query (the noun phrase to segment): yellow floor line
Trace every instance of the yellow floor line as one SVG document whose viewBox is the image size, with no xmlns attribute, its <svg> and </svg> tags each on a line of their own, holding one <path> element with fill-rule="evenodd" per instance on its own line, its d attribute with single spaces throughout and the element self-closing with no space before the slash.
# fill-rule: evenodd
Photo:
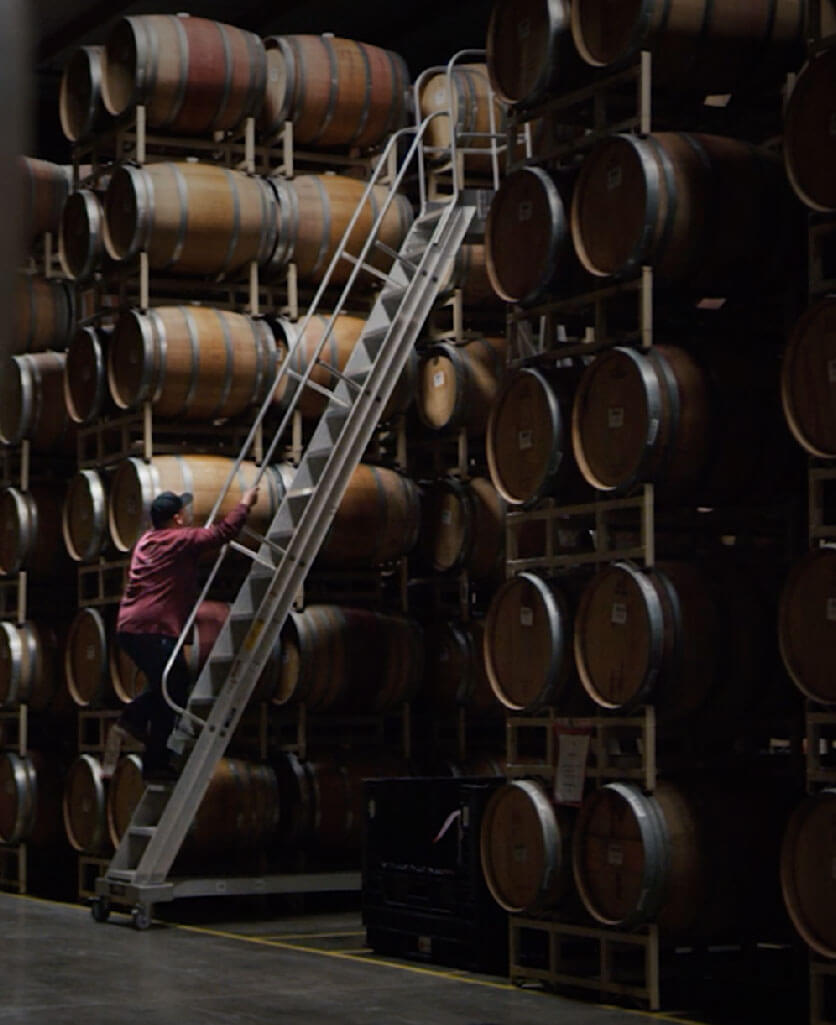
<svg viewBox="0 0 836 1025">
<path fill-rule="evenodd" d="M 271 940 L 294 940 L 319 939 L 365 937 L 365 931 L 348 931 L 344 932 L 333 932 L 290 934 L 266 934 L 260 938 Z"/>
</svg>

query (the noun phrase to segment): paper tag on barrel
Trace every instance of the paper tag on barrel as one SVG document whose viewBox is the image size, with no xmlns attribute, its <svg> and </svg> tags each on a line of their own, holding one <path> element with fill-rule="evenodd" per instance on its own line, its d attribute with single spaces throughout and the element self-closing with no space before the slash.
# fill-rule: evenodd
<svg viewBox="0 0 836 1025">
<path fill-rule="evenodd" d="M 558 723 L 555 727 L 558 754 L 554 782 L 554 797 L 558 804 L 579 806 L 583 798 L 586 777 L 588 756 L 592 731 L 592 727 L 574 727 L 564 726 Z"/>
</svg>

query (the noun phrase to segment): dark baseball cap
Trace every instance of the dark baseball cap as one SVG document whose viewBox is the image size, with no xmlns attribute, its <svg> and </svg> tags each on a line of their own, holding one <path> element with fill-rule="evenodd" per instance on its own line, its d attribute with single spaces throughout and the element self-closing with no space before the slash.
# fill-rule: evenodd
<svg viewBox="0 0 836 1025">
<path fill-rule="evenodd" d="M 164 491 L 153 500 L 150 507 L 150 513 L 152 524 L 156 528 L 167 522 L 184 507 L 190 504 L 193 500 L 193 494 L 186 492 L 179 495 L 170 491 Z"/>
</svg>

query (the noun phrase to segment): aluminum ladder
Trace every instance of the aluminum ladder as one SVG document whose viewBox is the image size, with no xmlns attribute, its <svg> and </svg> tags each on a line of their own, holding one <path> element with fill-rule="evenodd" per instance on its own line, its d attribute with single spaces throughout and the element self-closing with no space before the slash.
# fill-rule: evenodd
<svg viewBox="0 0 836 1025">
<path fill-rule="evenodd" d="M 354 469 L 359 463 L 437 295 L 442 276 L 464 239 L 476 209 L 460 204 L 456 195 L 447 203 L 426 204 L 421 171 L 422 139 L 431 116 L 417 128 L 403 129 L 388 141 L 395 148 L 404 135 L 415 136 L 359 255 L 348 253 L 348 239 L 372 189 L 386 165 L 387 151 L 382 156 L 299 330 L 299 337 L 316 310 L 340 259 L 352 264 L 350 276 L 315 355 L 302 374 L 289 370 L 289 357 L 280 367 L 275 384 L 286 374 L 296 386 L 294 396 L 263 459 L 266 467 L 290 422 L 295 405 L 305 386 L 320 391 L 328 401 L 265 536 L 244 528 L 258 546 L 254 551 L 234 541 L 228 547 L 253 559 L 222 629 L 192 691 L 172 740 L 184 751 L 185 763 L 176 784 L 149 784 L 104 875 L 96 881 L 92 912 L 96 921 L 106 921 L 112 904 L 132 907 L 134 925 L 140 929 L 148 926 L 154 904 L 183 896 L 306 891 L 317 888 L 314 878 L 278 876 L 169 879 L 170 871 L 218 763 L 224 753 L 281 630 L 289 610 L 326 535 Z M 360 272 L 381 276 L 385 280 L 362 333 L 342 374 L 329 367 L 338 380 L 332 392 L 308 380 L 321 352 Z M 375 240 L 383 219 L 414 157 L 418 157 L 422 206 L 398 253 Z M 273 394 L 272 388 L 227 481 L 227 489 L 253 441 L 258 424 L 266 414 Z M 367 262 L 372 247 L 385 251 L 394 262 L 385 276 Z M 179 641 L 181 646 L 226 552 L 221 553 Z M 345 873 L 356 885 L 360 873 Z M 224 495 L 219 496 L 211 522 Z"/>
</svg>

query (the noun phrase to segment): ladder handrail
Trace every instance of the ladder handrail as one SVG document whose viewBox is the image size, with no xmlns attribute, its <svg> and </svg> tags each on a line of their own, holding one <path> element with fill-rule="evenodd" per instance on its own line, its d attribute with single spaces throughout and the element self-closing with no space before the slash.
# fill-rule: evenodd
<svg viewBox="0 0 836 1025">
<path fill-rule="evenodd" d="M 281 419 L 255 478 L 255 486 L 259 483 L 279 442 L 294 414 L 295 404 L 302 392 L 318 359 L 332 332 L 336 320 L 361 270 L 361 266 L 375 242 L 377 234 L 413 159 L 420 148 L 425 133 L 432 120 L 448 112 L 441 110 L 431 114 L 417 126 L 408 126 L 391 135 L 385 148 L 327 268 L 297 334 L 297 338 L 301 338 L 320 303 L 336 267 L 347 251 L 348 241 L 365 206 L 387 163 L 386 158 L 402 137 L 414 133 L 414 138 L 389 189 L 388 194 L 377 215 L 358 256 L 353 259 L 352 269 L 327 325 L 303 374 L 297 382 L 293 398 Z M 201 603 L 206 597 L 227 554 L 229 546 L 224 544 L 217 558 L 177 640 L 164 669 L 161 681 L 162 697 L 173 710 L 193 721 L 203 723 L 201 719 L 173 700 L 168 687 L 170 672 L 192 629 Z M 208 519 L 207 525 L 212 523 L 226 494 L 255 438 L 257 430 L 271 408 L 275 390 L 288 370 L 290 361 L 288 356 L 277 370 L 276 374 Z M 451 207 L 458 201 L 457 187 L 448 203 Z"/>
</svg>

